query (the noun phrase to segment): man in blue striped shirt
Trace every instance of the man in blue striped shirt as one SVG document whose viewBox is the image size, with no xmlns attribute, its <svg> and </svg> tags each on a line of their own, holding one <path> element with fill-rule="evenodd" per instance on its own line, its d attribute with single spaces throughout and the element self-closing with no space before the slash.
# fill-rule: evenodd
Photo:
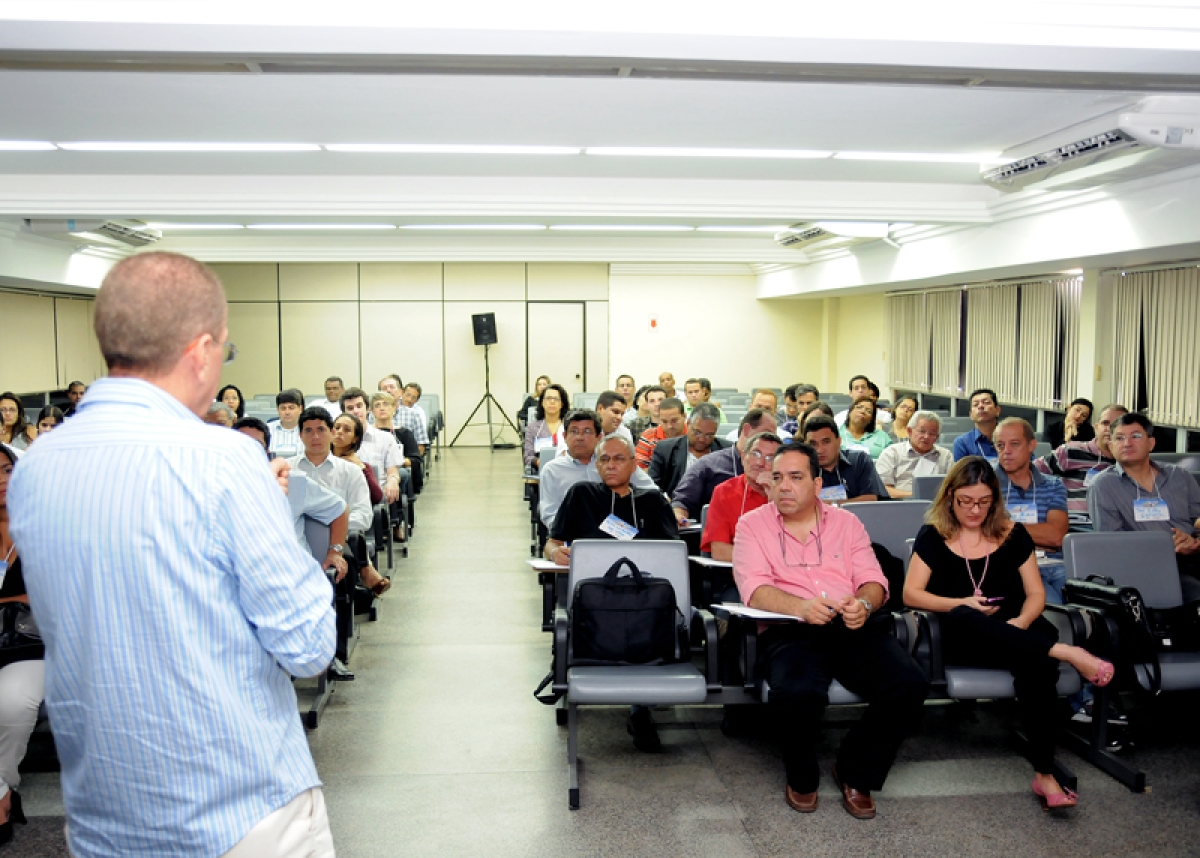
<svg viewBox="0 0 1200 858">
<path fill-rule="evenodd" d="M 152 252 L 126 259 L 112 269 L 96 298 L 95 328 L 111 377 L 96 382 L 74 418 L 26 455 L 10 487 L 11 529 L 22 550 L 26 583 L 46 644 L 46 699 L 59 754 L 70 849 L 76 858 L 108 856 L 334 855 L 320 784 L 297 711 L 290 675 L 315 676 L 326 669 L 334 653 L 335 629 L 329 581 L 295 538 L 287 502 L 257 444 L 242 434 L 200 422 L 220 383 L 222 363 L 232 358 L 223 291 L 213 272 L 188 257 Z"/>
</svg>

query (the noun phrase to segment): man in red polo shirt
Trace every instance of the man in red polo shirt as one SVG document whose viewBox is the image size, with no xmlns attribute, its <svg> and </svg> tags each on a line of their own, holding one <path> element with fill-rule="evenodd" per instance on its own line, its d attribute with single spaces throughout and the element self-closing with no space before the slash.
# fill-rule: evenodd
<svg viewBox="0 0 1200 858">
<path fill-rule="evenodd" d="M 763 432 L 752 436 L 747 440 L 743 457 L 746 472 L 718 485 L 714 491 L 708 509 L 701 545 L 701 552 L 709 552 L 714 560 L 732 561 L 734 537 L 738 522 L 744 514 L 767 503 L 773 458 L 782 441 L 775 433 Z"/>
</svg>

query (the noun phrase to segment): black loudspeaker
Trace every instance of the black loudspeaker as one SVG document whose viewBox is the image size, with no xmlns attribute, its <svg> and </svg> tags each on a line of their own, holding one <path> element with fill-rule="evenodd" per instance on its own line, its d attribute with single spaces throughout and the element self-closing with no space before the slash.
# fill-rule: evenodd
<svg viewBox="0 0 1200 858">
<path fill-rule="evenodd" d="M 494 313 L 472 314 L 472 320 L 475 345 L 489 345 L 497 343 L 497 334 Z"/>
</svg>

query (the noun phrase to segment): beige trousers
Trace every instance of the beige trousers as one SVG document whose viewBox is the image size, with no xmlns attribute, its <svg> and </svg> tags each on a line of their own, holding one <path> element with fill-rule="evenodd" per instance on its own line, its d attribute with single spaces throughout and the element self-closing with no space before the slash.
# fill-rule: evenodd
<svg viewBox="0 0 1200 858">
<path fill-rule="evenodd" d="M 265 817 L 233 848 L 224 854 L 223 858 L 332 858 L 335 854 L 322 789 L 314 788 L 301 794 L 286 805 Z"/>
</svg>

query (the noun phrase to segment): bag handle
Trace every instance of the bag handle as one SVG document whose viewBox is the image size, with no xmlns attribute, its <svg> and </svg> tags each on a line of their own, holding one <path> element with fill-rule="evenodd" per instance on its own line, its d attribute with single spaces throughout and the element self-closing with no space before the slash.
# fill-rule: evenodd
<svg viewBox="0 0 1200 858">
<path fill-rule="evenodd" d="M 615 584 L 620 569 L 623 565 L 628 567 L 631 573 L 630 577 L 637 583 L 639 590 L 646 587 L 646 579 L 649 577 L 640 571 L 636 564 L 630 559 L 626 557 L 622 557 L 610 566 L 603 577 L 605 584 L 610 586 Z"/>
<path fill-rule="evenodd" d="M 1149 623 L 1148 610 L 1138 591 L 1134 591 L 1128 598 L 1126 605 L 1128 611 L 1141 638 L 1145 652 L 1144 660 L 1147 666 L 1147 671 L 1150 684 L 1149 693 L 1155 697 L 1161 692 L 1161 667 L 1158 655 L 1156 639 Z"/>
<path fill-rule="evenodd" d="M 1109 586 L 1115 586 L 1114 580 L 1110 577 L 1099 575 L 1097 574 L 1087 575 L 1084 581 L 1100 583 Z"/>
</svg>

